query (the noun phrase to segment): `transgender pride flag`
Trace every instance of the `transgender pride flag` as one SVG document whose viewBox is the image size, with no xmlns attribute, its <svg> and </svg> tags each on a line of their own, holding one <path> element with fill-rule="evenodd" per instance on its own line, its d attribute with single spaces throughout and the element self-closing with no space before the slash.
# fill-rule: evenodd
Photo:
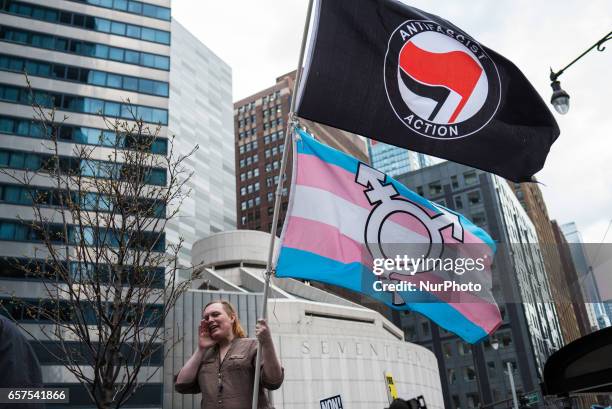
<svg viewBox="0 0 612 409">
<path fill-rule="evenodd" d="M 276 276 L 318 281 L 346 288 L 372 297 L 395 309 L 419 312 L 447 330 L 455 333 L 467 342 L 474 343 L 486 337 L 501 324 L 500 312 L 491 295 L 491 265 L 496 246 L 488 234 L 461 215 L 424 199 L 389 177 L 349 156 L 319 143 L 299 128 L 294 145 L 293 176 L 289 206 L 281 238 L 282 243 L 276 266 Z M 382 268 L 383 259 L 404 262 Z M 437 259 L 440 264 L 425 265 L 426 258 L 428 263 Z"/>
</svg>

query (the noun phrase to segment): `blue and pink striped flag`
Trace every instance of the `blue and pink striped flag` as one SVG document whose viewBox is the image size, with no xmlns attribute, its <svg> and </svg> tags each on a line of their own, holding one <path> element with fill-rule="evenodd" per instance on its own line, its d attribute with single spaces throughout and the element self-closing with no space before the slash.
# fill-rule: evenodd
<svg viewBox="0 0 612 409">
<path fill-rule="evenodd" d="M 500 312 L 491 294 L 491 264 L 496 245 L 488 234 L 461 215 L 423 198 L 391 178 L 350 156 L 319 143 L 301 129 L 297 129 L 294 144 L 293 176 L 289 206 L 283 229 L 276 267 L 276 276 L 318 281 L 362 293 L 380 301 L 395 309 L 419 312 L 447 330 L 455 333 L 467 342 L 474 343 L 486 337 L 501 324 Z"/>
</svg>

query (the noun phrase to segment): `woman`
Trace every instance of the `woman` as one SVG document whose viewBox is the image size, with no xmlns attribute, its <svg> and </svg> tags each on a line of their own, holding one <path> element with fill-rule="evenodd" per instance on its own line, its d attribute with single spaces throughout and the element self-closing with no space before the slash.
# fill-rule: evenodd
<svg viewBox="0 0 612 409">
<path fill-rule="evenodd" d="M 258 409 L 270 409 L 263 387 L 271 390 L 278 389 L 282 383 L 284 374 L 274 349 L 270 331 L 265 320 L 258 320 L 256 327 L 257 340 L 247 338 L 233 306 L 227 301 L 220 300 L 211 302 L 205 306 L 199 328 L 199 341 L 198 348 L 177 375 L 175 382 L 175 390 L 180 393 L 202 393 L 202 409 L 218 408 L 229 409 L 251 409 L 257 346 L 257 341 L 261 344 L 262 361 L 258 405 Z"/>
</svg>

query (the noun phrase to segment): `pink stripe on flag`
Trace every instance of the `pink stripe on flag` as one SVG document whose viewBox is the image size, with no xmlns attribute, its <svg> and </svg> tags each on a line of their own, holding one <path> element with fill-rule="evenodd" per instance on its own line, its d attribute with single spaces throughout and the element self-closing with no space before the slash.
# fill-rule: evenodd
<svg viewBox="0 0 612 409">
<path fill-rule="evenodd" d="M 364 245 L 344 235 L 335 227 L 323 223 L 294 216 L 290 216 L 288 221 L 287 228 L 283 242 L 283 246 L 310 252 L 345 264 L 357 262 L 368 266 L 372 266 L 372 259 Z"/>
<path fill-rule="evenodd" d="M 363 191 L 365 189 L 355 182 L 355 174 L 344 169 L 324 161 L 312 155 L 306 154 L 297 154 L 299 164 L 295 184 L 302 185 L 328 191 L 341 198 L 368 210 L 372 208 Z M 464 243 L 483 243 L 482 240 L 466 229 L 464 231 Z M 420 231 L 420 229 L 414 230 L 416 220 L 405 225 L 406 217 L 401 220 L 397 223 L 413 231 Z M 450 233 L 450 229 L 445 229 L 443 232 L 445 239 L 450 239 L 446 243 L 454 241 Z M 434 214 L 431 210 L 425 209 L 430 216 Z"/>
</svg>

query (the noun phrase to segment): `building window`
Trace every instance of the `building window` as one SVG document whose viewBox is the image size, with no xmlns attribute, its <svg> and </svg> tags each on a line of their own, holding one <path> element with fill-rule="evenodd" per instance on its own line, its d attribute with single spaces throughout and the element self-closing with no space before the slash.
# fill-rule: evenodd
<svg viewBox="0 0 612 409">
<path fill-rule="evenodd" d="M 132 50 L 114 47 L 110 47 L 104 44 L 100 44 L 63 37 L 56 36 L 49 34 L 3 26 L 0 32 L 0 37 L 2 40 L 20 43 L 40 48 L 53 49 L 62 52 L 80 55 L 88 57 L 112 60 L 133 64 L 166 71 L 170 69 L 170 62 L 169 57 Z"/>
<path fill-rule="evenodd" d="M 486 218 L 484 212 L 478 212 L 476 213 L 472 213 L 471 218 L 472 222 L 477 225 L 481 227 L 486 224 Z"/>
<path fill-rule="evenodd" d="M 480 406 L 480 402 L 478 394 L 473 393 L 469 393 L 466 395 L 467 399 L 467 405 L 468 409 L 472 409 L 479 408 Z"/>
<path fill-rule="evenodd" d="M 273 194 L 272 192 L 268 192 L 267 194 L 267 198 L 268 202 L 273 202 Z"/>
<path fill-rule="evenodd" d="M 110 0 L 72 0 L 77 2 L 89 4 L 110 9 L 120 10 L 121 11 L 153 18 L 170 21 L 171 17 L 170 9 L 165 7 L 150 4 L 135 0 Z"/>
<path fill-rule="evenodd" d="M 452 395 L 452 400 L 453 408 L 451 409 L 461 409 L 460 401 L 459 396 L 455 395 Z"/>
<path fill-rule="evenodd" d="M 447 370 L 448 378 L 448 383 L 451 385 L 455 384 L 457 379 L 456 374 L 456 372 L 454 368 L 450 368 Z"/>
<path fill-rule="evenodd" d="M 462 209 L 463 209 L 462 197 L 460 196 L 454 196 L 455 209 L 459 210 Z"/>
<path fill-rule="evenodd" d="M 98 115 L 102 113 L 108 117 L 118 117 L 133 121 L 133 114 L 139 119 L 145 122 L 167 124 L 168 118 L 168 111 L 160 109 L 138 105 L 131 105 L 127 103 L 120 103 L 93 98 L 59 93 L 40 90 L 31 90 L 24 88 L 0 84 L 0 99 L 9 102 L 20 104 L 28 104 L 31 99 L 30 93 L 34 92 L 37 102 L 43 108 L 55 108 L 62 109 L 74 112 Z"/>
<path fill-rule="evenodd" d="M 429 195 L 434 196 L 436 196 L 442 193 L 442 186 L 440 182 L 441 181 L 434 181 L 434 182 L 428 184 L 429 190 Z"/>
<path fill-rule="evenodd" d="M 464 173 L 464 181 L 465 185 L 472 185 L 477 183 L 478 179 L 475 171 L 472 171 Z"/>
<path fill-rule="evenodd" d="M 495 378 L 497 374 L 496 371 L 496 366 L 494 361 L 488 361 L 487 364 L 487 370 L 489 378 Z"/>
<path fill-rule="evenodd" d="M 473 365 L 468 365 L 463 368 L 463 374 L 464 380 L 468 381 L 472 381 L 476 379 L 476 373 L 474 369 Z"/>
<path fill-rule="evenodd" d="M 113 74 L 102 71 L 92 70 L 59 64 L 53 64 L 43 61 L 3 55 L 0 59 L 0 69 L 10 71 L 22 73 L 24 71 L 31 75 L 56 79 L 76 82 L 93 85 L 127 90 L 161 96 L 169 96 L 168 83 L 128 76 Z"/>
<path fill-rule="evenodd" d="M 430 325 L 428 321 L 423 321 L 421 324 L 422 333 L 424 337 L 429 337 L 430 335 Z"/>
<path fill-rule="evenodd" d="M 243 186 L 240 190 L 241 196 L 245 196 L 247 192 L 246 193 L 246 188 L 244 187 Z"/>
<path fill-rule="evenodd" d="M 444 342 L 442 346 L 443 352 L 445 358 L 449 358 L 453 356 L 452 349 L 452 343 L 448 342 Z"/>
<path fill-rule="evenodd" d="M 418 195 L 423 196 L 424 196 L 423 186 L 422 188 L 422 186 L 418 186 L 416 187 L 417 193 Z"/>
<path fill-rule="evenodd" d="M 243 210 L 243 211 L 247 209 L 247 205 L 246 201 L 242 201 L 241 204 L 241 210 Z"/>
<path fill-rule="evenodd" d="M 454 176 L 451 176 L 451 183 L 452 189 L 456 189 L 460 187 L 459 186 L 458 179 L 456 175 L 452 175 Z"/>
<path fill-rule="evenodd" d="M 416 334 L 415 327 L 411 325 L 407 325 L 409 326 L 404 326 L 404 330 L 405 338 L 407 341 L 412 341 L 416 340 Z"/>
<path fill-rule="evenodd" d="M 457 348 L 460 356 L 470 355 L 472 351 L 470 345 L 462 341 L 457 341 Z"/>
<path fill-rule="evenodd" d="M 259 175 L 259 168 L 255 168 L 253 171 L 253 175 L 254 177 L 258 177 Z"/>
<path fill-rule="evenodd" d="M 482 203 L 480 192 L 478 190 L 476 191 L 472 191 L 467 193 L 467 199 L 470 206 L 472 206 L 477 205 Z"/>
<path fill-rule="evenodd" d="M 504 348 L 508 348 L 512 347 L 512 340 L 511 333 L 509 332 L 504 332 L 500 335 L 497 336 L 500 340 L 500 347 Z"/>
</svg>

